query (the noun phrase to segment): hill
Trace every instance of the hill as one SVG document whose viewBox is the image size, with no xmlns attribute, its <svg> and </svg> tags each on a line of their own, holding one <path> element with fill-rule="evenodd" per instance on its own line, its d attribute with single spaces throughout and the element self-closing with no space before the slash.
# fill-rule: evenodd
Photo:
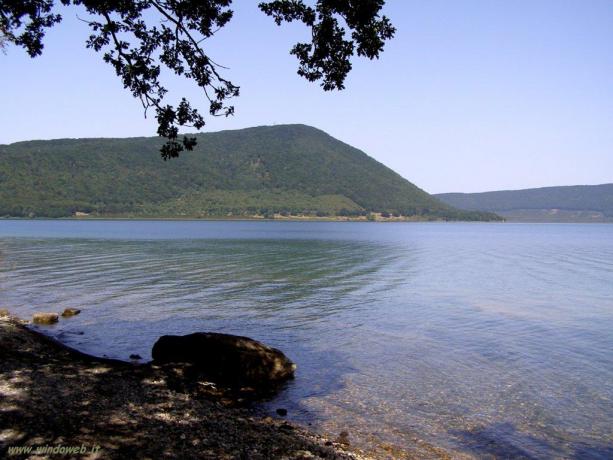
<svg viewBox="0 0 613 460">
<path fill-rule="evenodd" d="M 440 200 L 452 206 L 462 209 L 494 212 L 512 221 L 561 222 L 602 222 L 613 221 L 613 184 L 603 184 L 601 185 L 585 185 L 552 187 L 507 191 L 499 191 L 479 193 L 448 193 L 435 195 Z"/>
<path fill-rule="evenodd" d="M 67 139 L 21 142 L 0 146 L 0 216 L 58 217 L 71 216 L 78 212 L 102 216 L 141 217 L 185 217 L 307 215 L 363 216 L 369 213 L 387 213 L 426 219 L 448 219 L 489 220 L 498 217 L 488 213 L 458 211 L 436 199 L 361 151 L 335 139 L 320 130 L 302 125 L 278 125 L 196 135 L 199 144 L 194 151 L 183 153 L 180 158 L 165 162 L 160 159 L 159 150 L 163 140 L 159 138 L 93 139 Z"/>
</svg>

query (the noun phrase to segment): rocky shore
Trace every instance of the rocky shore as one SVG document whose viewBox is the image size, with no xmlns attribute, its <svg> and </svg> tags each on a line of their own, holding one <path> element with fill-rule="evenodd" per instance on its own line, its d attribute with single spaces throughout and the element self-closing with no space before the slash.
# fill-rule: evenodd
<svg viewBox="0 0 613 460">
<path fill-rule="evenodd" d="M 351 452 L 340 442 L 333 442 L 279 419 L 256 417 L 239 403 L 243 396 L 222 390 L 209 383 L 184 379 L 182 367 L 147 364 L 138 365 L 115 360 L 98 358 L 81 353 L 29 328 L 24 322 L 14 317 L 0 316 L 0 457 L 25 458 L 104 458 L 257 459 L 366 459 L 360 452 Z"/>
</svg>

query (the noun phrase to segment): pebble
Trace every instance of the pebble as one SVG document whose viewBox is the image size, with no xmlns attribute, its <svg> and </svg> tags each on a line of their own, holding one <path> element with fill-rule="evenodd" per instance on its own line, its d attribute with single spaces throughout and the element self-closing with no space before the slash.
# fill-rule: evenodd
<svg viewBox="0 0 613 460">
<path fill-rule="evenodd" d="M 317 458 L 311 451 L 305 450 L 299 450 L 294 452 L 294 454 L 295 458 L 300 459 L 312 459 Z"/>
</svg>

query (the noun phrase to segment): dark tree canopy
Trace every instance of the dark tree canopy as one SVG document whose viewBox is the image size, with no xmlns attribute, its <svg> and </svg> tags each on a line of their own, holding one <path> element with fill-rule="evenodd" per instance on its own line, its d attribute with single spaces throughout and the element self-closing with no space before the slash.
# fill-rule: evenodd
<svg viewBox="0 0 613 460">
<path fill-rule="evenodd" d="M 184 136 L 179 140 L 179 127 L 203 128 L 205 118 L 184 98 L 175 106 L 165 103 L 167 91 L 159 77 L 162 66 L 185 78 L 192 79 L 202 90 L 209 103 L 209 115 L 214 116 L 230 116 L 235 110 L 228 100 L 239 95 L 239 87 L 224 76 L 226 68 L 216 63 L 205 51 L 203 43 L 232 19 L 231 0 L 4 0 L 0 4 L 0 44 L 11 43 L 23 47 L 32 58 L 41 55 L 44 46 L 43 41 L 46 30 L 61 22 L 61 7 L 79 6 L 87 10 L 88 16 L 80 19 L 88 23 L 91 31 L 85 46 L 103 54 L 104 61 L 112 65 L 125 88 L 141 101 L 145 111 L 154 110 L 158 125 L 157 134 L 168 139 L 161 152 L 164 159 L 175 157 L 183 150 L 192 150 L 196 143 L 195 138 Z M 291 52 L 299 61 L 298 74 L 310 81 L 319 81 L 324 90 L 344 89 L 344 80 L 351 69 L 351 57 L 355 54 L 371 59 L 378 58 L 386 41 L 393 37 L 395 30 L 387 17 L 379 15 L 385 0 L 318 0 L 310 5 L 301 0 L 275 0 L 258 4 L 260 10 L 273 18 L 277 25 L 298 20 L 311 30 L 311 42 L 294 44 Z"/>
</svg>

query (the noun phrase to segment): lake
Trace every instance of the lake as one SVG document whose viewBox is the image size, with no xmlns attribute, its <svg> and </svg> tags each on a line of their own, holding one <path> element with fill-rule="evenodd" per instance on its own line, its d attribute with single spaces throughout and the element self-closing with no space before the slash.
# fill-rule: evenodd
<svg viewBox="0 0 613 460">
<path fill-rule="evenodd" d="M 334 435 L 346 430 L 353 445 L 400 457 L 397 447 L 409 454 L 434 459 L 446 452 L 455 457 L 569 458 L 598 459 L 613 458 L 613 224 L 376 223 L 319 222 L 0 220 L 0 305 L 27 319 L 34 311 L 60 311 L 66 307 L 82 308 L 82 314 L 44 329 L 69 345 L 94 354 L 126 359 L 134 352 L 148 359 L 151 347 L 159 335 L 216 331 L 249 336 L 281 349 L 298 365 L 297 376 L 276 398 L 254 409 L 271 415 L 279 406 L 288 409 L 288 419 Z"/>
</svg>

